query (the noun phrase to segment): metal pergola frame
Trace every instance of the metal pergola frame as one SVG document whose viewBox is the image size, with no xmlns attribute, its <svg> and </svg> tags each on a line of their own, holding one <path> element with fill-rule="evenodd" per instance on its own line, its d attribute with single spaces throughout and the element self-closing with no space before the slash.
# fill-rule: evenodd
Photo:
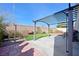
<svg viewBox="0 0 79 59">
<path fill-rule="evenodd" d="M 70 2 L 69 4 L 69 8 L 63 10 L 58 12 L 54 13 L 55 14 L 62 12 L 65 14 L 66 18 L 66 20 L 68 28 L 67 29 L 68 32 L 67 41 L 68 39 L 67 43 L 68 41 L 67 46 L 67 51 L 66 51 L 70 57 L 71 56 L 73 55 L 72 46 L 73 34 L 73 22 L 76 21 L 72 19 L 74 19 L 73 14 L 73 13 L 76 14 L 77 13 L 76 10 L 77 12 L 76 8 L 74 12 L 74 7 L 75 9 L 78 5 L 79 7 L 79 4 L 71 7 Z M 43 21 L 39 21 L 45 18 L 44 16 L 44 18 L 37 20 L 33 21 L 34 23 L 34 41 L 36 38 L 36 23 L 38 22 L 42 22 L 47 24 L 48 26 L 48 35 L 49 33 L 50 25 L 54 25 L 53 24 L 49 24 Z M 52 16 L 50 15 L 46 17 Z M 76 18 L 76 17 L 75 16 L 75 18 Z M 62 22 L 61 21 L 61 23 L 62 23 Z"/>
</svg>

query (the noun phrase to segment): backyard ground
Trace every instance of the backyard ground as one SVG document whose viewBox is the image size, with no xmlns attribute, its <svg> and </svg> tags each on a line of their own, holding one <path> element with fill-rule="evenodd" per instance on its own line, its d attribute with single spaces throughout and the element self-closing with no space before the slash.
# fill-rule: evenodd
<svg viewBox="0 0 79 59">
<path fill-rule="evenodd" d="M 15 43 L 12 43 L 13 41 L 10 42 L 13 44 L 8 45 L 4 44 L 5 46 L 0 48 L 0 55 L 3 56 L 52 56 L 56 55 L 61 56 L 65 56 L 66 54 L 66 49 L 65 45 L 66 47 L 65 43 L 65 39 L 62 38 L 64 37 L 58 36 L 52 36 L 48 37 L 44 37 L 34 41 L 33 40 L 29 41 L 26 41 L 22 39 L 18 40 L 17 39 Z M 7 44 L 8 44 L 8 43 L 7 42 Z"/>
</svg>

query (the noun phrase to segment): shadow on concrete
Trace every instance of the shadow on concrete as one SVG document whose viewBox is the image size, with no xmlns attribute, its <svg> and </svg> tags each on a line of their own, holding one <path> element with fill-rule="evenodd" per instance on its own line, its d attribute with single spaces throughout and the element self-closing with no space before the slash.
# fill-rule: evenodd
<svg viewBox="0 0 79 59">
<path fill-rule="evenodd" d="M 66 39 L 59 35 L 55 37 L 54 40 L 54 56 L 66 56 Z"/>
<path fill-rule="evenodd" d="M 31 48 L 25 52 L 20 54 L 19 56 L 33 56 L 34 54 L 34 48 Z"/>
<path fill-rule="evenodd" d="M 29 43 L 25 41 L 14 42 L 10 42 L 9 40 L 9 42 L 4 45 L 6 46 L 1 47 L 0 50 L 0 56 L 33 56 L 34 54 L 34 48 L 28 47 Z M 22 50 L 25 50 L 23 53 Z M 23 48 L 27 47 L 26 48 L 26 49 Z M 8 45 L 8 43 L 9 43 L 9 44 Z"/>
</svg>

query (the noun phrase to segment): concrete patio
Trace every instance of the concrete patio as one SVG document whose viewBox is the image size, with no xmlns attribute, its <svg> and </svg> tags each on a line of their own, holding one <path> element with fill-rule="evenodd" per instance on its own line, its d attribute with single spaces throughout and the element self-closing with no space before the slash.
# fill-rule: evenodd
<svg viewBox="0 0 79 59">
<path fill-rule="evenodd" d="M 46 37 L 39 39 L 35 41 L 30 41 L 33 43 L 38 46 L 35 47 L 38 48 L 42 50 L 42 51 L 46 53 L 47 56 L 66 56 L 66 39 L 62 39 L 64 38 L 60 36 L 49 36 L 51 37 Z"/>
</svg>

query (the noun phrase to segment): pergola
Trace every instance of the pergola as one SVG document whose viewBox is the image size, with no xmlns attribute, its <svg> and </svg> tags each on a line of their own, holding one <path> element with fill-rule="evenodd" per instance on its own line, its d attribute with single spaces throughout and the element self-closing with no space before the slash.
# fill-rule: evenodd
<svg viewBox="0 0 79 59">
<path fill-rule="evenodd" d="M 68 48 L 66 52 L 68 52 L 68 55 L 72 56 L 70 55 L 74 54 L 72 52 L 72 46 L 73 32 L 73 20 L 74 22 L 77 18 L 77 13 L 79 6 L 78 4 L 74 6 L 71 6 L 70 3 L 68 8 L 61 11 L 57 12 L 53 14 L 40 19 L 32 21 L 34 22 L 34 41 L 36 38 L 36 23 L 38 22 L 42 22 L 47 24 L 48 28 L 48 35 L 49 33 L 50 25 L 52 25 L 62 23 L 67 23 L 67 34 L 68 32 L 67 38 L 68 42 L 67 47 Z M 54 20 L 55 20 L 55 21 L 54 22 Z"/>
</svg>

